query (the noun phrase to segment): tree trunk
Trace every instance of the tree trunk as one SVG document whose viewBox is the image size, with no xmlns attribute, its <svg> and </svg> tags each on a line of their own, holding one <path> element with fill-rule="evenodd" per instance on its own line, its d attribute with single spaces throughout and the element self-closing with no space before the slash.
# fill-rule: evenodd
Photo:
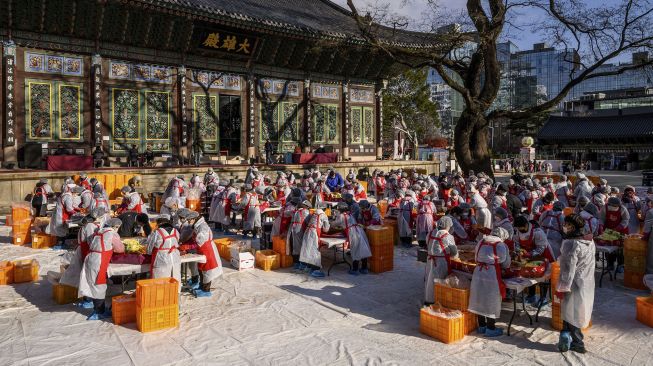
<svg viewBox="0 0 653 366">
<path fill-rule="evenodd" d="M 488 122 L 486 116 L 479 110 L 467 108 L 463 112 L 456 125 L 454 137 L 455 151 L 456 159 L 465 177 L 468 176 L 470 169 L 476 173 L 483 172 L 494 178 L 490 157 L 489 135 Z"/>
</svg>

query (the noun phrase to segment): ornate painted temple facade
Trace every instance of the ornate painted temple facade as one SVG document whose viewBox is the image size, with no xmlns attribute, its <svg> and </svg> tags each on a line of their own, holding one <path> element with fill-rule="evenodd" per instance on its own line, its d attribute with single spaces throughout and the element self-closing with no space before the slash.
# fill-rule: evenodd
<svg viewBox="0 0 653 366">
<path fill-rule="evenodd" d="M 204 157 L 237 155 L 247 158 L 261 155 L 266 140 L 270 140 L 277 152 L 312 151 L 320 147 L 339 153 L 340 159 L 373 160 L 381 156 L 380 135 L 383 122 L 382 95 L 386 78 L 402 68 L 385 54 L 366 48 L 348 11 L 326 0 L 185 0 L 0 0 L 0 37 L 3 59 L 1 71 L 0 112 L 2 149 L 0 155 L 3 162 L 23 162 L 28 152 L 40 149 L 43 156 L 62 148 L 70 154 L 89 154 L 98 145 L 113 159 L 123 156 L 134 146 L 141 152 L 149 148 L 157 155 L 189 158 L 192 152 L 201 151 Z M 384 42 L 405 47 L 422 48 L 434 44 L 428 35 L 380 27 Z"/>
</svg>

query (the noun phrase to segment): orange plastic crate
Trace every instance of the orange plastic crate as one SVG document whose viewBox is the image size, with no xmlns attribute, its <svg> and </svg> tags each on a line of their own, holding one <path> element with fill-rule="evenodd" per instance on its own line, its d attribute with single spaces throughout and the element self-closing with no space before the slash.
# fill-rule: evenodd
<svg viewBox="0 0 653 366">
<path fill-rule="evenodd" d="M 653 296 L 647 297 L 636 297 L 636 319 L 640 322 L 650 327 L 653 327 Z"/>
<path fill-rule="evenodd" d="M 51 235 L 42 233 L 34 233 L 31 235 L 32 249 L 45 249 L 53 247 L 56 244 L 57 240 L 56 236 Z"/>
<path fill-rule="evenodd" d="M 631 289 L 642 290 L 648 290 L 648 288 L 644 285 L 643 281 L 644 273 L 632 272 L 626 269 L 624 271 L 624 286 Z"/>
<path fill-rule="evenodd" d="M 273 246 L 273 250 L 277 253 L 284 255 L 286 254 L 286 237 L 284 236 L 273 236 L 272 239 Z"/>
<path fill-rule="evenodd" d="M 470 289 L 458 289 L 450 287 L 437 283 L 436 283 L 434 288 L 435 294 L 435 301 L 439 303 L 443 306 L 451 309 L 463 311 L 467 311 L 469 305 Z"/>
<path fill-rule="evenodd" d="M 5 221 L 5 226 L 12 226 L 13 224 L 13 219 L 11 215 L 7 215 Z"/>
<path fill-rule="evenodd" d="M 464 338 L 465 334 L 465 325 L 463 316 L 456 318 L 446 318 L 435 316 L 429 313 L 425 307 L 420 310 L 420 332 L 447 344 L 458 341 Z"/>
<path fill-rule="evenodd" d="M 178 304 L 162 306 L 147 308 L 143 308 L 137 305 L 136 310 L 136 321 L 138 330 L 142 332 L 148 332 L 177 327 L 179 324 L 179 319 Z"/>
<path fill-rule="evenodd" d="M 374 273 L 381 273 L 391 271 L 393 270 L 394 262 L 394 245 L 388 246 L 370 246 L 372 257 L 368 259 L 369 267 L 370 271 Z"/>
<path fill-rule="evenodd" d="M 39 277 L 38 273 L 39 267 L 38 261 L 33 259 L 31 260 L 23 260 L 13 261 L 14 271 L 14 283 L 20 283 L 36 281 Z"/>
<path fill-rule="evenodd" d="M 288 255 L 277 253 L 279 255 L 280 259 L 280 267 L 283 268 L 287 268 L 293 266 L 294 261 L 292 255 Z"/>
<path fill-rule="evenodd" d="M 237 240 L 232 237 L 224 237 L 222 238 L 214 239 L 214 243 L 217 247 L 220 258 L 230 262 L 231 259 L 231 254 L 230 250 L 231 248 L 231 244 Z"/>
<path fill-rule="evenodd" d="M 188 199 L 186 202 L 186 208 L 187 208 L 192 211 L 195 211 L 199 213 L 201 212 L 201 203 L 199 199 Z"/>
<path fill-rule="evenodd" d="M 255 266 L 265 271 L 277 270 L 280 266 L 281 262 L 279 254 L 272 250 L 260 250 L 256 251 L 255 260 Z"/>
<path fill-rule="evenodd" d="M 14 266 L 12 262 L 8 261 L 1 261 L 0 264 L 0 285 L 8 285 L 14 282 Z"/>
<path fill-rule="evenodd" d="M 29 204 L 22 202 L 17 203 L 11 203 L 11 211 L 12 219 L 16 222 L 24 220 L 31 220 L 31 208 Z"/>
<path fill-rule="evenodd" d="M 560 265 L 558 261 L 552 263 L 551 270 L 551 292 L 554 293 L 556 292 L 557 286 L 559 280 L 560 272 Z"/>
<path fill-rule="evenodd" d="M 31 237 L 31 233 L 32 232 L 29 231 L 25 232 L 13 232 L 12 235 L 12 243 L 15 245 L 23 245 L 27 243 L 31 242 L 32 238 Z"/>
<path fill-rule="evenodd" d="M 645 273 L 646 271 L 647 248 L 648 244 L 647 241 L 641 239 L 641 235 L 632 235 L 624 240 L 624 270 L 633 273 Z"/>
<path fill-rule="evenodd" d="M 112 299 L 112 315 L 113 321 L 116 325 L 136 322 L 136 308 L 137 310 L 136 301 L 136 297 L 132 294 L 130 295 L 126 295 L 114 296 Z"/>
<path fill-rule="evenodd" d="M 59 305 L 68 304 L 74 302 L 78 299 L 78 288 L 61 284 L 57 284 L 53 286 L 52 291 L 53 300 Z"/>
<path fill-rule="evenodd" d="M 552 311 L 551 324 L 552 328 L 559 331 L 562 330 L 563 326 L 563 321 L 561 315 L 561 304 L 556 303 L 552 303 Z M 591 319 L 589 325 L 581 330 L 586 331 L 589 330 L 592 326 L 592 324 Z"/>
<path fill-rule="evenodd" d="M 473 332 L 478 328 L 478 322 L 477 315 L 473 313 L 466 311 L 463 312 L 464 327 L 464 331 L 465 335 L 471 334 Z"/>
<path fill-rule="evenodd" d="M 393 235 L 393 229 L 387 226 L 375 226 L 374 229 L 370 228 L 366 228 L 366 233 L 370 246 L 394 246 Z"/>
<path fill-rule="evenodd" d="M 137 305 L 144 309 L 178 304 L 179 288 L 179 284 L 177 280 L 173 278 L 159 278 L 157 279 L 139 280 L 136 284 L 136 291 Z"/>
<path fill-rule="evenodd" d="M 377 207 L 378 208 L 381 215 L 381 217 L 385 217 L 386 214 L 388 209 L 388 201 L 386 200 L 382 200 L 378 202 Z"/>
</svg>

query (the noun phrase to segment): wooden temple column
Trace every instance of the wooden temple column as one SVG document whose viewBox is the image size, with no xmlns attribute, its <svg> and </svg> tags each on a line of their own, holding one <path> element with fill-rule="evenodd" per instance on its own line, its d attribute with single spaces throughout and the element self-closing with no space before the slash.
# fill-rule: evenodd
<svg viewBox="0 0 653 366">
<path fill-rule="evenodd" d="M 342 100 L 343 108 L 342 121 L 343 119 L 342 128 L 342 160 L 347 162 L 350 158 L 349 151 L 349 133 L 350 111 L 350 95 L 349 91 L 350 85 L 349 80 L 343 84 L 343 96 Z"/>
<path fill-rule="evenodd" d="M 387 81 L 383 79 L 383 82 L 376 85 L 375 101 L 376 107 L 376 134 L 375 138 L 376 142 L 376 158 L 381 161 L 383 154 L 382 142 L 383 114 L 383 92 L 387 86 Z"/>
<path fill-rule="evenodd" d="M 191 142 L 191 146 L 196 143 L 193 134 L 191 139 L 191 131 L 189 131 L 189 127 L 187 109 L 187 89 L 186 85 L 187 77 L 187 72 L 185 66 L 179 66 L 178 71 L 179 99 L 180 103 L 178 104 L 179 114 L 181 122 L 181 135 L 179 147 L 179 152 L 182 157 L 187 156 L 190 164 L 191 155 L 188 151 L 188 143 Z M 179 131 L 177 131 L 177 136 L 179 136 Z"/>
<path fill-rule="evenodd" d="M 312 114 L 311 91 L 311 79 L 306 79 L 304 83 L 304 99 L 306 108 L 305 109 L 303 124 L 304 136 L 303 140 L 304 144 L 303 152 L 307 153 L 311 151 L 312 138 L 311 123 Z"/>
<path fill-rule="evenodd" d="M 254 76 L 250 75 L 247 79 L 247 114 L 248 118 L 247 139 L 247 156 L 248 160 L 256 158 L 255 131 L 255 87 Z"/>
<path fill-rule="evenodd" d="M 17 109 L 15 103 L 15 87 L 16 53 L 16 44 L 12 41 L 4 42 L 3 49 L 3 54 L 4 78 L 3 82 L 4 90 L 4 130 L 2 134 L 3 153 L 2 160 L 2 167 L 12 166 L 16 167 L 17 163 L 16 128 L 16 117 Z"/>
<path fill-rule="evenodd" d="M 91 76 L 93 95 L 92 101 L 93 105 L 93 136 L 94 146 L 102 146 L 104 141 L 102 113 L 102 99 L 101 95 L 102 81 L 102 57 L 98 54 L 92 56 Z M 102 148 L 106 153 L 110 150 L 110 145 Z"/>
</svg>

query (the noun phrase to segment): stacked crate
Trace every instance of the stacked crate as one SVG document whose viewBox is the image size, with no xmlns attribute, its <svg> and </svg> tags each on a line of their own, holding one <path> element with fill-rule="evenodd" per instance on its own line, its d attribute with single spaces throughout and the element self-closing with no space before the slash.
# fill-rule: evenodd
<svg viewBox="0 0 653 366">
<path fill-rule="evenodd" d="M 552 328 L 559 331 L 563 329 L 562 322 L 563 324 L 561 313 L 561 300 L 554 295 L 557 290 L 557 286 L 559 281 L 560 273 L 560 265 L 557 261 L 552 263 L 551 270 L 551 294 L 553 295 L 551 323 Z M 582 330 L 585 330 L 591 328 L 592 324 L 590 320 L 590 324 Z"/>
<path fill-rule="evenodd" d="M 399 234 L 398 223 L 396 218 L 384 218 L 383 221 L 383 225 L 384 227 L 388 227 L 392 231 L 393 245 L 395 245 L 400 242 L 399 241 Z"/>
<path fill-rule="evenodd" d="M 463 339 L 465 335 L 466 327 L 464 316 L 456 317 L 442 317 L 431 314 L 427 308 L 422 308 L 420 311 L 420 332 L 438 340 L 446 344 L 452 343 Z"/>
<path fill-rule="evenodd" d="M 394 270 L 393 269 L 394 261 L 394 245 L 392 229 L 385 226 L 370 226 L 366 229 L 366 233 L 370 246 L 372 256 L 369 260 L 370 271 L 376 273 L 380 273 Z"/>
<path fill-rule="evenodd" d="M 450 310 L 457 310 L 462 312 L 463 326 L 464 335 L 468 335 L 477 329 L 478 325 L 476 315 L 468 311 L 470 295 L 470 289 L 460 289 L 451 287 L 438 283 L 434 284 L 434 292 L 435 302 Z"/>
<path fill-rule="evenodd" d="M 17 203 L 12 203 L 11 208 L 12 241 L 14 245 L 23 245 L 31 241 L 31 223 L 32 225 L 31 207 L 26 202 L 21 202 Z"/>
<path fill-rule="evenodd" d="M 173 278 L 160 278 L 156 279 L 142 280 L 136 282 L 136 318 L 137 328 L 142 332 L 148 332 L 170 328 L 177 327 L 179 323 L 179 284 L 177 280 Z"/>
<path fill-rule="evenodd" d="M 273 236 L 272 239 L 273 246 L 273 250 L 279 255 L 280 259 L 280 268 L 287 268 L 293 266 L 293 259 L 292 255 L 286 255 L 286 237 L 282 236 Z"/>
<path fill-rule="evenodd" d="M 624 287 L 640 290 L 645 290 L 647 289 L 643 282 L 643 278 L 646 272 L 647 249 L 648 243 L 639 235 L 634 234 L 627 237 L 624 241 Z"/>
</svg>

